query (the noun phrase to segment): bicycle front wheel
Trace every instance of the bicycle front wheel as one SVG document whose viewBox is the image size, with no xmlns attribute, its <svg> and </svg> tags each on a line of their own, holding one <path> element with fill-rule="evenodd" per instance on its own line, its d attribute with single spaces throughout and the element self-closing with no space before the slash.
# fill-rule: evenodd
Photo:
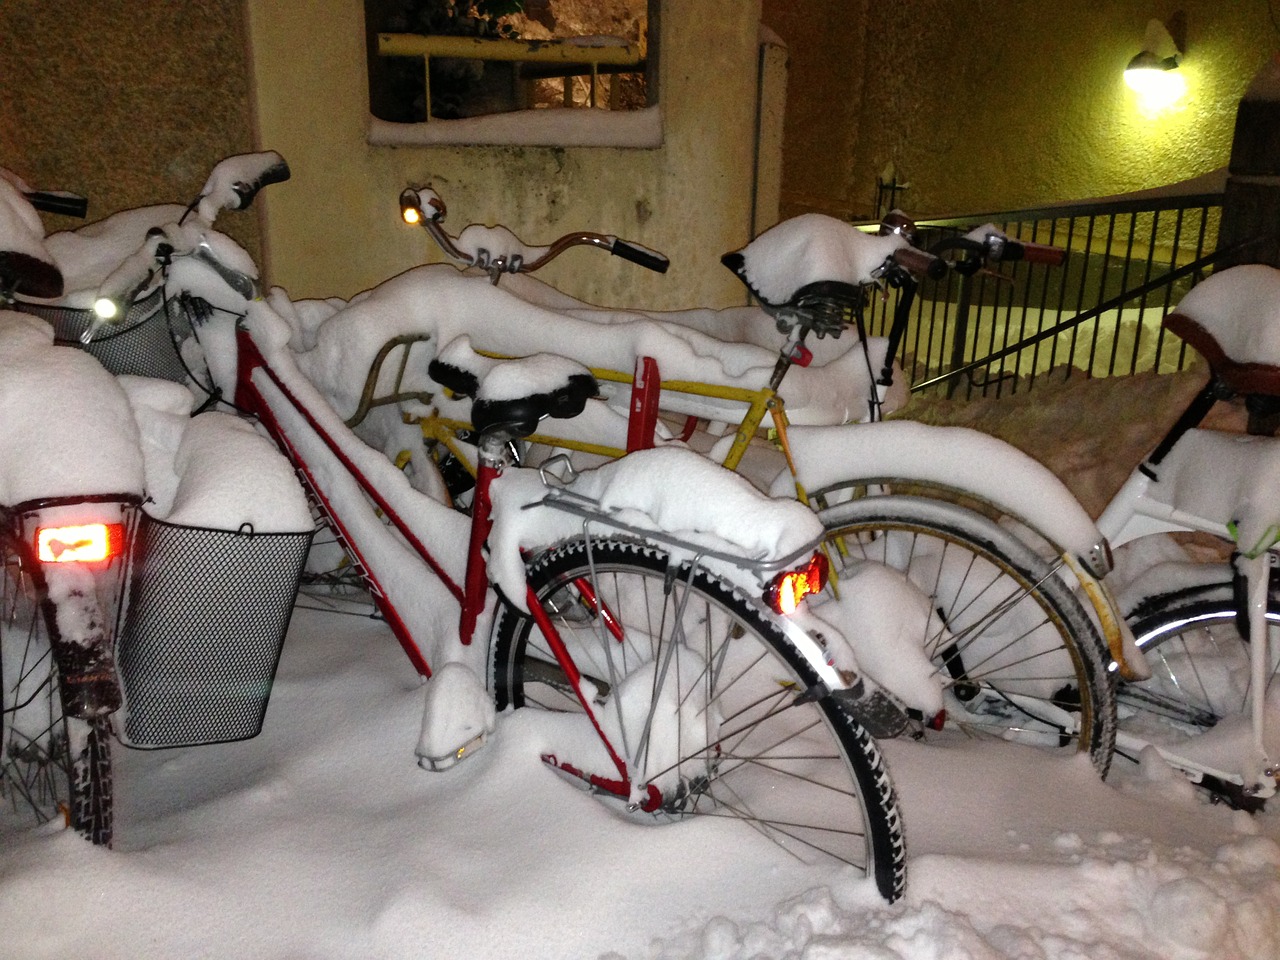
<svg viewBox="0 0 1280 960">
<path fill-rule="evenodd" d="M 1247 713 L 1251 674 L 1249 644 L 1237 626 L 1237 607 L 1230 582 L 1174 592 L 1145 601 L 1129 618 L 1135 637 L 1153 671 L 1150 680 L 1120 686 L 1119 701 L 1142 734 L 1158 736 L 1160 732 L 1184 737 L 1201 733 L 1226 718 Z M 1268 688 L 1280 669 L 1280 598 L 1269 596 L 1267 616 L 1271 655 Z"/>
<path fill-rule="evenodd" d="M 60 686 L 50 640 L 56 637 L 57 617 L 39 569 L 25 545 L 6 539 L 0 545 L 3 556 L 3 578 L 0 583 L 0 793 L 18 823 L 35 824 L 60 820 L 97 845 L 110 846 L 112 838 L 112 777 L 109 717 L 82 719 L 64 715 Z"/>
<path fill-rule="evenodd" d="M 566 646 L 602 727 L 627 764 L 632 800 L 619 796 L 618 809 L 629 816 L 661 821 L 701 816 L 733 818 L 803 863 L 850 864 L 871 878 L 889 901 L 901 896 L 905 881 L 904 841 L 896 798 L 875 741 L 829 697 L 816 694 L 817 676 L 789 642 L 774 615 L 704 569 L 678 564 L 653 546 L 627 540 L 582 539 L 566 542 L 538 556 L 529 568 L 528 581 Z M 495 623 L 490 678 L 497 706 L 583 713 L 569 676 L 530 617 L 504 604 Z M 610 769 L 608 759 L 571 759 L 575 768 Z M 653 803 L 635 803 L 635 796 L 655 798 Z"/>
<path fill-rule="evenodd" d="M 1022 742 L 1050 749 L 1087 753 L 1100 774 L 1107 775 L 1115 744 L 1116 703 L 1108 647 L 1078 599 L 1057 572 L 1057 562 L 1046 560 L 994 521 L 962 507 L 927 498 L 888 494 L 860 498 L 820 510 L 837 584 L 841 573 L 851 574 L 856 564 L 874 560 L 899 570 L 928 597 L 943 626 L 925 631 L 918 640 L 936 667 L 944 691 L 947 723 L 969 734 Z"/>
</svg>

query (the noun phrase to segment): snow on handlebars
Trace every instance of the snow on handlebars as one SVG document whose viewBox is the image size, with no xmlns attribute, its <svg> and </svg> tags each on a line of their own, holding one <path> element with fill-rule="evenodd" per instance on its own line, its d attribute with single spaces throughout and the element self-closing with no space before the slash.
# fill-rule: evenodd
<svg viewBox="0 0 1280 960">
<path fill-rule="evenodd" d="M 665 255 L 641 244 L 611 235 L 583 232 L 569 234 L 544 247 L 528 245 L 506 227 L 471 224 L 454 238 L 441 227 L 448 212 L 444 201 L 431 187 L 405 189 L 400 196 L 401 218 L 410 225 L 420 224 L 448 257 L 465 266 L 474 266 L 486 270 L 495 284 L 502 274 L 530 273 L 539 269 L 571 246 L 588 245 L 607 250 L 613 255 L 659 273 L 665 273 L 671 263 Z"/>
<path fill-rule="evenodd" d="M 88 328 L 80 339 L 89 343 L 104 323 L 121 318 L 128 303 L 153 284 L 161 263 L 168 263 L 175 257 L 194 256 L 207 264 L 237 293 L 250 300 L 256 295 L 257 269 L 250 256 L 231 240 L 211 229 L 219 214 L 224 209 L 241 210 L 247 208 L 263 186 L 288 180 L 291 170 L 278 152 L 269 151 L 228 157 L 214 167 L 199 194 L 176 222 L 154 225 L 147 233 L 143 246 L 127 257 L 100 283 L 93 307 L 99 321 Z M 209 299 L 202 290 L 190 290 L 192 294 Z"/>
</svg>

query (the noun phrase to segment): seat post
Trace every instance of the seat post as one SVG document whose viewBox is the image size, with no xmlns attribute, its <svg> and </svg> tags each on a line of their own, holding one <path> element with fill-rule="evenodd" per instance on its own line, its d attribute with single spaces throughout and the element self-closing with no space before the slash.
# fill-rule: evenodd
<svg viewBox="0 0 1280 960">
<path fill-rule="evenodd" d="M 459 638 L 462 644 L 469 645 L 473 638 L 478 617 L 485 604 L 488 582 L 487 565 L 484 554 L 484 546 L 492 527 L 490 485 L 502 472 L 507 463 L 507 451 L 513 432 L 507 425 L 500 424 L 487 427 L 481 434 L 478 450 L 478 465 L 472 504 L 471 525 L 459 626 Z"/>
<path fill-rule="evenodd" d="M 1213 376 L 1209 382 L 1193 399 L 1165 436 L 1141 465 L 1139 469 L 1149 476 L 1154 476 L 1153 468 L 1157 467 L 1186 432 L 1199 424 L 1218 400 L 1229 398 L 1232 394 L 1217 376 Z"/>
</svg>

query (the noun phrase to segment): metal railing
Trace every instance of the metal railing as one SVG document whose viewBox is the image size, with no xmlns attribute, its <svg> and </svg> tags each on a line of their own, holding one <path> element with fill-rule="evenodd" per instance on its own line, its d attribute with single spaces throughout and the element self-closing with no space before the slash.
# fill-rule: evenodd
<svg viewBox="0 0 1280 960">
<path fill-rule="evenodd" d="M 993 395 L 1031 388 L 1038 377 L 1129 375 L 1145 371 L 1168 372 L 1183 369 L 1192 360 L 1182 342 L 1165 336 L 1160 322 L 1210 266 L 1228 251 L 1215 251 L 1222 203 L 1220 193 L 1109 201 L 917 221 L 923 247 L 946 235 L 990 223 L 1017 239 L 1063 247 L 1069 251 L 1064 267 L 1020 263 L 1002 264 L 998 274 L 983 272 L 971 277 L 950 276 L 921 286 L 899 356 L 913 390 L 942 389 L 949 395 Z M 892 304 L 877 305 L 869 317 L 869 333 L 884 334 L 891 320 Z"/>
</svg>

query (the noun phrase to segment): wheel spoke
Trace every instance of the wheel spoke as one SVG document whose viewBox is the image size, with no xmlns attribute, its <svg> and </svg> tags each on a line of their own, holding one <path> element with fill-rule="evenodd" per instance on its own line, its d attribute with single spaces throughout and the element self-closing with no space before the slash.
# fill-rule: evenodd
<svg viewBox="0 0 1280 960">
<path fill-rule="evenodd" d="M 529 574 L 537 596 L 551 597 L 574 577 L 586 578 L 624 628 L 628 658 L 610 663 L 594 625 L 552 614 L 559 633 L 586 676 L 608 676 L 598 715 L 607 735 L 626 746 L 633 796 L 660 797 L 649 813 L 626 806 L 626 815 L 666 821 L 702 815 L 738 819 L 802 862 L 850 864 L 873 875 L 885 896 L 896 896 L 903 878 L 900 826 L 893 796 L 873 743 L 831 699 L 802 703 L 797 694 L 818 682 L 766 613 L 697 567 L 674 568 L 650 547 L 624 542 L 595 541 L 590 549 L 574 540 L 539 559 Z M 504 607 L 495 628 L 493 674 L 498 702 L 527 707 L 558 699 L 569 712 L 578 706 L 564 697 L 564 674 L 548 662 L 541 637 L 529 620 Z M 581 768 L 579 759 L 557 747 L 557 755 Z M 542 695 L 543 687 L 558 691 L 556 699 Z"/>
<path fill-rule="evenodd" d="M 1060 575 L 1062 559 L 1046 560 L 994 520 L 942 500 L 888 493 L 850 500 L 821 512 L 830 540 L 842 548 L 830 552 L 855 560 L 874 559 L 898 570 L 923 595 L 934 614 L 922 625 L 921 648 L 933 660 L 939 684 L 953 693 L 961 705 L 947 714 L 954 723 L 968 723 L 986 708 L 995 714 L 980 720 L 996 736 L 1022 737 L 1036 730 L 1025 721 L 1044 722 L 1053 732 L 1037 731 L 1046 745 L 1088 752 L 1099 772 L 1106 773 L 1114 747 L 1116 697 L 1107 670 L 1111 655 L 1097 628 Z M 831 613 L 836 628 L 848 604 L 844 602 Z M 1064 710 L 1073 717 L 1065 732 L 1058 715 Z M 1045 704 L 1043 713 L 1034 706 L 1037 700 Z"/>
</svg>

